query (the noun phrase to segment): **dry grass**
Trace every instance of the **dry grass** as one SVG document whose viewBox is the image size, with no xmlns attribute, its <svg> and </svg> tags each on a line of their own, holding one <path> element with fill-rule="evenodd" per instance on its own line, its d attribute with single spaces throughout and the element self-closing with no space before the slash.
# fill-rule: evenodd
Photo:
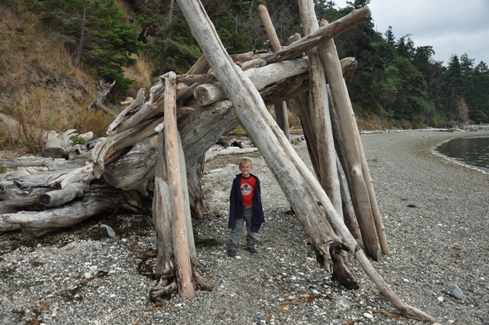
<svg viewBox="0 0 489 325">
<path fill-rule="evenodd" d="M 96 96 L 95 77 L 80 69 L 73 63 L 73 59 L 56 37 L 48 31 L 43 30 L 37 17 L 27 12 L 4 7 L 0 5 L 0 82 L 0 113 L 4 113 L 19 122 L 13 124 L 0 120 L 0 149 L 10 148 L 35 152 L 39 149 L 39 141 L 43 130 L 54 130 L 62 133 L 68 129 L 75 128 L 80 132 L 92 131 L 98 136 L 104 135 L 107 127 L 114 118 L 99 112 L 88 111 L 88 106 Z"/>
</svg>

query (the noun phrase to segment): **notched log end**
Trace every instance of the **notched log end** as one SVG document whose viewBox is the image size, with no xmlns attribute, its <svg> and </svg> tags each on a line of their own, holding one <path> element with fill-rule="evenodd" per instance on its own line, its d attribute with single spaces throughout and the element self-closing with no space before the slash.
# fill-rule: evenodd
<svg viewBox="0 0 489 325">
<path fill-rule="evenodd" d="M 202 276 L 194 269 L 193 274 L 194 287 L 197 289 L 205 291 L 212 291 L 213 287 L 213 286 L 212 282 L 211 282 Z"/>
<path fill-rule="evenodd" d="M 330 250 L 331 259 L 333 264 L 333 269 L 332 280 L 339 282 L 343 286 L 348 289 L 359 289 L 359 285 L 354 276 L 354 272 L 348 263 L 347 256 L 347 250 L 344 249 L 346 245 L 340 244 L 331 245 Z"/>
<path fill-rule="evenodd" d="M 149 292 L 149 299 L 154 302 L 159 301 L 169 300 L 172 294 L 178 292 L 178 288 L 175 276 L 169 277 L 164 275 L 160 277 L 158 284 L 151 288 Z M 214 285 L 208 280 L 202 276 L 194 269 L 193 274 L 192 283 L 195 289 L 206 291 L 212 291 Z"/>
<path fill-rule="evenodd" d="M 157 285 L 151 288 L 149 292 L 149 299 L 154 302 L 167 300 L 171 298 L 171 294 L 177 292 L 178 288 L 175 277 L 167 278 L 162 276 L 159 281 Z"/>
</svg>

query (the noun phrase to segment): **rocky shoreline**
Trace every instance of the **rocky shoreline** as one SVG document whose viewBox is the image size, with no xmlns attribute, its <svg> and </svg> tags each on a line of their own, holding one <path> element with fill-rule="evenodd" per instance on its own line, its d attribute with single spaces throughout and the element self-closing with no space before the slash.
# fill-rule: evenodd
<svg viewBox="0 0 489 325">
<path fill-rule="evenodd" d="M 305 235 L 300 224 L 294 216 L 280 188 L 259 153 L 249 153 L 254 163 L 254 173 L 260 176 L 266 221 L 258 237 L 256 255 L 240 249 L 236 258 L 226 257 L 228 195 L 232 179 L 237 172 L 237 156 L 216 157 L 207 164 L 203 187 L 212 209 L 206 220 L 194 223 L 194 231 L 198 238 L 214 239 L 217 244 L 198 246 L 197 251 L 200 273 L 214 283 L 212 292 L 197 292 L 196 299 L 188 300 L 175 296 L 164 304 L 154 304 L 148 300 L 148 290 L 155 282 L 151 278 L 155 238 L 148 216 L 106 216 L 85 222 L 69 230 L 40 237 L 19 233 L 0 234 L 0 324 L 287 324 L 416 324 L 420 322 L 396 316 L 397 312 L 379 292 L 354 259 L 350 260 L 360 284 L 360 290 L 349 291 L 331 282 L 329 274 L 319 268 L 311 251 L 304 245 Z M 372 264 L 404 301 L 436 318 L 439 324 L 489 324 L 489 246 L 487 238 L 489 231 L 489 175 L 459 165 L 432 153 L 433 146 L 453 137 L 473 135 L 468 133 L 431 131 L 389 132 L 361 136 L 385 227 L 391 254 Z M 457 285 L 465 296 L 461 300 L 443 292 L 450 285 Z M 303 158 L 308 153 L 303 142 L 293 145 Z M 110 225 L 118 234 L 110 237 L 102 224 Z"/>
</svg>

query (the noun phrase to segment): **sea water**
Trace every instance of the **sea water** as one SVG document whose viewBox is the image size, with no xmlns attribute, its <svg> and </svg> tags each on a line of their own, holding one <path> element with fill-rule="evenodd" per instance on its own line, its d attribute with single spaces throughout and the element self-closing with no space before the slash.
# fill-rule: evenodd
<svg viewBox="0 0 489 325">
<path fill-rule="evenodd" d="M 463 137 L 450 140 L 438 145 L 435 149 L 436 152 L 459 163 L 482 171 L 489 174 L 489 135 L 484 135 L 482 136 L 477 136 Z"/>
</svg>

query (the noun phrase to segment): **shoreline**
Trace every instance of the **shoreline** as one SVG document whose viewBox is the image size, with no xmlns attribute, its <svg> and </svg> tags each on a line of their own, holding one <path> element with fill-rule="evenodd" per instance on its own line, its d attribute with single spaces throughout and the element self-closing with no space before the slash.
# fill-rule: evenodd
<svg viewBox="0 0 489 325">
<path fill-rule="evenodd" d="M 260 153 L 251 153 L 255 172 L 262 182 L 262 195 L 266 221 L 257 237 L 258 255 L 239 250 L 237 259 L 226 257 L 228 199 L 231 181 L 238 172 L 237 163 L 239 156 L 215 158 L 205 165 L 208 170 L 219 168 L 219 172 L 205 174 L 202 185 L 212 211 L 204 221 L 194 221 L 194 233 L 201 238 L 212 238 L 218 241 L 218 246 L 198 247 L 199 272 L 215 285 L 212 292 L 196 291 L 196 299 L 183 299 L 176 295 L 162 305 L 156 305 L 148 300 L 148 289 L 156 283 L 138 270 L 143 265 L 151 266 L 152 259 L 144 259 L 133 249 L 154 251 L 155 234 L 146 216 L 116 215 L 85 223 L 67 231 L 50 235 L 51 239 L 31 237 L 31 245 L 24 245 L 21 233 L 0 235 L 0 251 L 5 251 L 5 245 L 17 248 L 0 256 L 0 324 L 28 324 L 35 320 L 45 324 L 210 324 L 335 324 L 422 324 L 414 320 L 403 318 L 394 321 L 385 313 L 396 314 L 394 307 L 383 297 L 355 260 L 350 257 L 350 263 L 360 284 L 360 290 L 346 290 L 330 280 L 330 275 L 320 268 L 309 248 L 304 246 L 305 234 L 297 218 L 288 212 L 291 208 Z M 489 246 L 487 238 L 489 231 L 489 175 L 464 167 L 432 153 L 433 146 L 445 140 L 475 134 L 471 132 L 408 131 L 377 134 L 362 134 L 361 138 L 380 210 L 391 255 L 381 257 L 372 265 L 403 301 L 435 317 L 439 324 L 489 324 Z M 459 301 L 441 291 L 450 284 L 456 284 L 466 296 Z M 103 223 L 124 231 L 111 239 L 97 223 Z M 305 141 L 293 146 L 302 158 L 308 155 Z"/>
</svg>

